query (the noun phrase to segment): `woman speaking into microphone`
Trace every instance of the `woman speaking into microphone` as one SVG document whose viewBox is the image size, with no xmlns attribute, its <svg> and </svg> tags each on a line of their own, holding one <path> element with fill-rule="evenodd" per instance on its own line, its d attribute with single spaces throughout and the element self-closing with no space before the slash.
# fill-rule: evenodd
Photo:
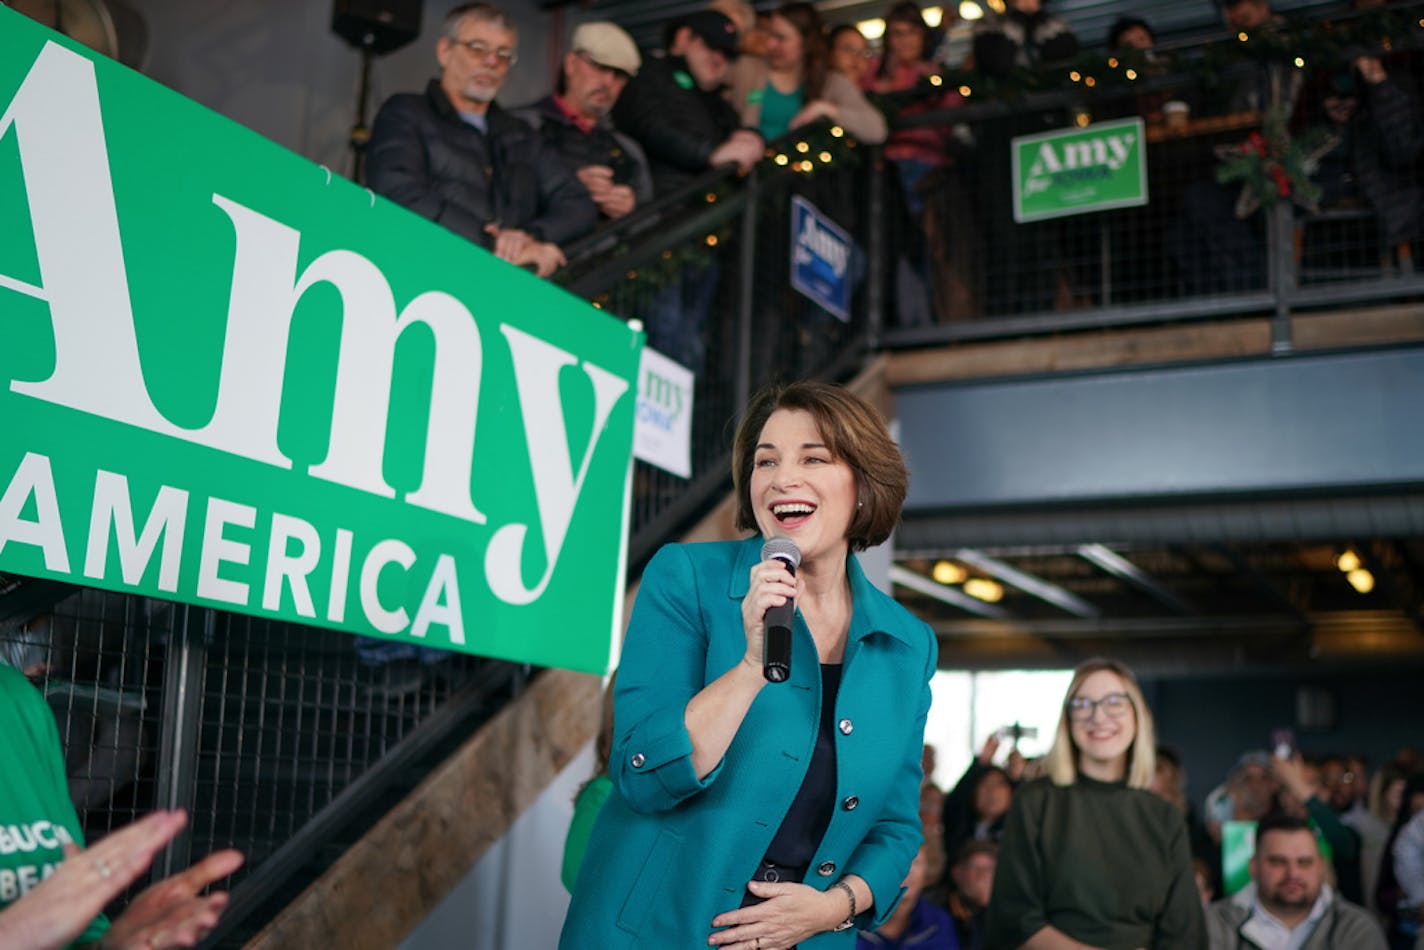
<svg viewBox="0 0 1424 950">
<path fill-rule="evenodd" d="M 563 950 L 722 947 L 738 950 L 830 950 L 855 946 L 854 927 L 873 929 L 889 917 L 921 838 L 918 810 L 921 748 L 937 645 L 929 628 L 868 582 L 852 553 L 883 542 L 899 519 L 907 482 L 904 462 L 876 409 L 842 388 L 811 382 L 764 391 L 754 398 L 735 437 L 732 460 L 739 526 L 759 533 L 743 541 L 665 546 L 646 569 L 623 648 L 614 700 L 614 739 L 609 768 L 614 788 L 593 830 L 561 938 Z M 764 652 L 767 611 L 794 601 L 787 675 L 783 682 Z M 772 539 L 800 556 L 795 571 L 762 547 Z"/>
</svg>

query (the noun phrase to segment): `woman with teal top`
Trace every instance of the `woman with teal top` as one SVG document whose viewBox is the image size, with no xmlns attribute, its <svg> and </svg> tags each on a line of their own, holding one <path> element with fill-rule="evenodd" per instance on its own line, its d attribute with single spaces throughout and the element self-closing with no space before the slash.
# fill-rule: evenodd
<svg viewBox="0 0 1424 950">
<path fill-rule="evenodd" d="M 783 5 L 771 15 L 766 31 L 765 57 L 741 56 L 731 72 L 731 99 L 746 127 L 757 129 L 768 142 L 794 129 L 821 119 L 837 124 L 863 143 L 878 144 L 888 136 L 886 120 L 848 76 L 828 69 L 828 51 L 820 17 L 810 3 L 794 2 Z"/>
<path fill-rule="evenodd" d="M 562 950 L 719 947 L 737 950 L 854 950 L 856 926 L 874 930 L 895 910 L 909 866 L 922 840 L 919 818 L 920 757 L 937 649 L 932 631 L 867 580 L 852 552 L 884 542 L 898 520 L 906 489 L 905 465 L 877 410 L 841 387 L 798 382 L 754 397 L 735 438 L 732 455 L 739 527 L 756 531 L 743 541 L 665 545 L 645 569 L 620 659 L 609 770 L 613 786 L 590 837 L 561 938 Z M 795 597 L 789 679 L 769 683 L 762 668 L 765 613 Z M 792 539 L 802 555 L 796 573 L 761 551 L 772 535 Z"/>
<path fill-rule="evenodd" d="M 987 947 L 1033 950 L 1205 950 L 1207 945 L 1202 910 L 1193 875 L 1186 823 L 1174 806 L 1148 790 L 1155 774 L 1155 737 L 1151 714 L 1131 670 L 1115 660 L 1093 659 L 1078 666 L 1070 683 L 1054 742 L 1045 760 L 1047 776 L 1020 787 L 1008 814 L 1000 846 L 987 921 Z"/>
</svg>

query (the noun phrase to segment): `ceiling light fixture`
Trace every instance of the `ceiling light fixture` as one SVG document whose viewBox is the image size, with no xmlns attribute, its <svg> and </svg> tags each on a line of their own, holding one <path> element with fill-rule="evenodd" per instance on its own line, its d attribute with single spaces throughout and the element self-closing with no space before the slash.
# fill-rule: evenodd
<svg viewBox="0 0 1424 950">
<path fill-rule="evenodd" d="M 959 565 L 947 560 L 939 560 L 933 566 L 931 575 L 935 581 L 946 586 L 959 584 L 964 582 L 968 576 L 967 570 Z"/>
<path fill-rule="evenodd" d="M 922 9 L 921 16 L 926 25 L 932 28 L 937 28 L 941 25 L 943 17 L 943 8 L 938 6 L 930 6 Z"/>
<path fill-rule="evenodd" d="M 967 579 L 963 585 L 964 592 L 974 598 L 989 603 L 996 603 L 1002 600 L 1004 593 L 1004 587 L 995 581 L 985 578 L 976 578 Z"/>
<path fill-rule="evenodd" d="M 966 21 L 972 21 L 982 19 L 984 15 L 984 11 L 980 4 L 971 0 L 962 0 L 958 8 L 959 18 Z"/>
<path fill-rule="evenodd" d="M 858 21 L 855 25 L 858 31 L 869 41 L 874 41 L 882 38 L 885 32 L 886 25 L 884 20 L 879 18 Z"/>
<path fill-rule="evenodd" d="M 1336 565 L 1341 572 L 1348 573 L 1362 568 L 1362 563 L 1356 552 L 1352 549 L 1347 549 L 1336 559 Z"/>
<path fill-rule="evenodd" d="M 1348 571 L 1345 578 L 1359 594 L 1368 594 L 1373 590 L 1375 583 L 1373 575 L 1367 570 L 1363 568 L 1358 568 Z"/>
</svg>

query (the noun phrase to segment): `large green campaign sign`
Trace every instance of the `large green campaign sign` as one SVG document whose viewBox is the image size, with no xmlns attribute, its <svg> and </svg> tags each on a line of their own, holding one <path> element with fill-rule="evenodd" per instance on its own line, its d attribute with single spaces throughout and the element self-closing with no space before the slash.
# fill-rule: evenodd
<svg viewBox="0 0 1424 950">
<path fill-rule="evenodd" d="M 1141 117 L 1015 138 L 1011 145 L 1013 172 L 1015 221 L 1023 222 L 1148 204 L 1144 127 Z"/>
<path fill-rule="evenodd" d="M 0 7 L 0 546 L 0 570 L 534 663 L 602 672 L 620 609 L 640 334 L 560 290 L 120 66 Z"/>
</svg>

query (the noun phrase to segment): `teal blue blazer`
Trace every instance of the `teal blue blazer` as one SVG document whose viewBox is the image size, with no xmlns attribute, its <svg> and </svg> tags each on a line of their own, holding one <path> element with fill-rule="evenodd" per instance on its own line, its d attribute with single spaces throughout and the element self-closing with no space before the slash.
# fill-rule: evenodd
<svg viewBox="0 0 1424 950">
<path fill-rule="evenodd" d="M 740 608 L 763 541 L 755 536 L 744 541 L 666 546 L 655 555 L 644 574 L 623 649 L 615 693 L 614 738 L 609 768 L 614 788 L 594 827 L 560 940 L 560 950 L 705 949 L 715 915 L 739 907 L 746 887 L 802 784 L 817 739 L 822 684 L 816 646 L 798 611 L 793 632 L 792 675 L 787 682 L 767 685 L 756 698 L 722 762 L 701 780 L 695 773 L 683 713 L 688 700 L 742 659 L 746 648 Z M 803 883 L 824 890 L 848 873 L 868 882 L 876 902 L 856 920 L 858 928 L 878 928 L 898 902 L 904 877 L 922 840 L 918 813 L 923 735 L 937 655 L 936 640 L 930 628 L 868 582 L 853 555 L 846 564 L 854 605 L 836 710 L 837 806 Z M 854 930 L 818 935 L 799 944 L 802 950 L 847 950 L 855 945 Z"/>
</svg>

